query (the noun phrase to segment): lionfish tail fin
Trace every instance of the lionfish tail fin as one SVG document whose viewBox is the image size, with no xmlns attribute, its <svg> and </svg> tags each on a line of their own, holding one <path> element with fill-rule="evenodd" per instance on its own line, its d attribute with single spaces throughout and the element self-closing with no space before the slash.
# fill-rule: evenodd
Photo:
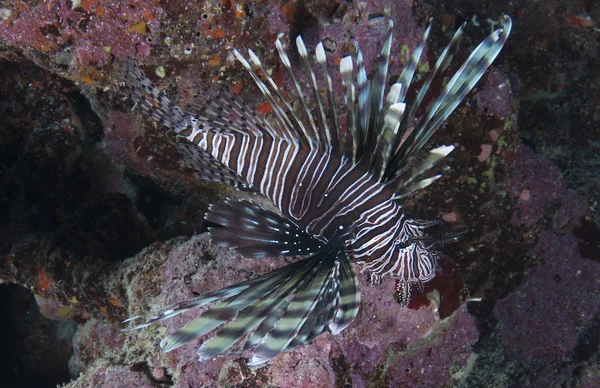
<svg viewBox="0 0 600 388">
<path fill-rule="evenodd" d="M 172 142 L 177 153 L 181 157 L 180 162 L 181 167 L 190 171 L 192 175 L 200 179 L 224 183 L 236 188 L 247 191 L 256 191 L 253 187 L 234 171 L 223 164 L 208 152 L 194 144 L 183 139 L 183 141 Z M 172 143 L 168 139 L 167 142 Z"/>
<path fill-rule="evenodd" d="M 125 81 L 130 90 L 130 97 L 142 111 L 167 128 L 182 136 L 177 141 L 172 138 L 166 138 L 166 142 L 172 145 L 173 149 L 179 157 L 180 166 L 188 170 L 197 178 L 225 183 L 244 190 L 252 190 L 251 185 L 233 170 L 223 164 L 206 150 L 191 142 L 187 141 L 182 137 L 186 136 L 188 140 L 194 140 L 199 133 L 222 130 L 233 131 L 236 127 L 232 125 L 226 128 L 222 128 L 213 123 L 211 127 L 199 123 L 199 117 L 193 111 L 202 111 L 205 116 L 200 118 L 208 120 L 208 116 L 217 113 L 210 110 L 211 101 L 228 101 L 227 106 L 236 111 L 238 116 L 246 114 L 250 117 L 244 104 L 238 101 L 226 92 L 213 89 L 209 89 L 200 97 L 196 96 L 194 104 L 188 104 L 188 110 L 183 110 L 175 101 L 170 99 L 156 87 L 132 59 L 128 58 L 124 63 L 125 75 Z M 250 132 L 256 120 L 246 119 L 246 123 L 238 129 Z M 226 112 L 234 124 L 236 115 L 231 112 Z"/>
</svg>

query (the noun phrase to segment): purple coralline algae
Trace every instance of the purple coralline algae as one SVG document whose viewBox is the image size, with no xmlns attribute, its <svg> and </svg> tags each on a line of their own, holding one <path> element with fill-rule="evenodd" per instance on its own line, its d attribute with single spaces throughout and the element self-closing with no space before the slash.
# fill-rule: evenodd
<svg viewBox="0 0 600 388">
<path fill-rule="evenodd" d="M 558 211 L 551 216 L 555 228 L 560 229 L 571 223 L 570 228 L 574 227 L 587 212 L 584 199 L 579 196 L 573 191 L 567 189 L 566 183 L 557 167 L 553 166 L 551 163 L 536 156 L 530 148 L 522 146 L 517 151 L 510 180 L 512 193 L 517 199 L 518 212 L 515 212 L 511 221 L 513 226 L 523 225 L 527 227 L 532 227 L 546 215 L 546 209 L 554 203 L 558 203 Z"/>
<path fill-rule="evenodd" d="M 511 112 L 510 101 L 510 88 L 508 78 L 499 69 L 492 67 L 488 73 L 486 78 L 483 82 L 482 88 L 477 94 L 477 102 L 478 108 L 486 112 L 486 114 L 491 115 L 500 120 L 504 120 Z"/>
<path fill-rule="evenodd" d="M 0 33 L 9 44 L 22 47 L 28 54 L 43 53 L 48 56 L 47 61 L 65 65 L 73 65 L 70 60 L 75 60 L 80 64 L 85 66 L 93 64 L 102 67 L 108 63 L 113 55 L 121 59 L 139 54 L 138 46 L 146 44 L 148 38 L 160 31 L 160 20 L 164 15 L 163 9 L 150 1 L 102 2 L 91 0 L 82 1 L 47 1 L 36 3 L 9 1 L 4 8 L 9 14 L 7 18 L 0 22 Z"/>
<path fill-rule="evenodd" d="M 527 147 L 522 146 L 516 154 L 512 177 L 513 195 L 518 198 L 519 213 L 512 220 L 513 224 L 541 229 L 537 234 L 537 240 L 532 250 L 537 266 L 528 270 L 518 288 L 496 304 L 494 312 L 500 323 L 500 331 L 505 352 L 510 359 L 537 369 L 539 377 L 536 381 L 543 385 L 552 382 L 550 369 L 554 369 L 566 379 L 577 370 L 585 370 L 593 380 L 598 381 L 598 376 L 593 377 L 597 368 L 586 363 L 584 359 L 589 357 L 590 343 L 597 334 L 592 334 L 600 307 L 600 263 L 597 257 L 582 257 L 579 242 L 574 231 L 588 215 L 584 200 L 572 191 L 568 190 L 560 172 L 548 162 L 538 157 Z M 571 361 L 560 367 L 552 366 L 565 361 Z"/>
<path fill-rule="evenodd" d="M 572 234 L 562 235 L 549 231 L 541 233 L 533 252 L 542 264 L 540 268 L 532 268 L 526 275 L 519 288 L 496 305 L 495 313 L 502 325 L 501 333 L 504 338 L 507 354 L 525 363 L 535 360 L 548 362 L 556 359 L 572 358 L 580 337 L 592 323 L 600 306 L 599 283 L 600 263 L 582 258 L 578 251 L 577 240 Z"/>
</svg>

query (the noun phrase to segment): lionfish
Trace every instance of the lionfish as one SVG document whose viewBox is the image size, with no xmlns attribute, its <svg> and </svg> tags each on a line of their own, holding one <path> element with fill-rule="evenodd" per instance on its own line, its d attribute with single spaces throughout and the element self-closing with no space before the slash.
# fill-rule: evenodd
<svg viewBox="0 0 600 388">
<path fill-rule="evenodd" d="M 184 106 L 165 97 L 131 60 L 126 63 L 126 79 L 133 101 L 148 115 L 189 142 L 179 143 L 187 164 L 199 178 L 228 183 L 238 188 L 254 190 L 271 200 L 279 214 L 248 200 L 227 201 L 224 206 L 211 206 L 205 219 L 221 226 L 209 229 L 213 243 L 233 248 L 244 257 L 301 256 L 299 260 L 259 277 L 126 320 L 144 322 L 126 330 L 138 329 L 201 306 L 209 306 L 201 315 L 160 342 L 163 351 L 168 352 L 209 333 L 213 334 L 197 349 L 200 361 L 214 356 L 252 349 L 251 365 L 264 363 L 281 353 L 310 342 L 327 330 L 337 335 L 358 315 L 360 300 L 358 280 L 352 262 L 356 263 L 375 285 L 388 275 L 396 279 L 399 303 L 406 305 L 410 299 L 412 286 L 420 288 L 435 276 L 437 254 L 433 247 L 436 242 L 456 239 L 460 234 L 428 234 L 427 229 L 439 223 L 410 218 L 403 210 L 401 200 L 434 182 L 440 175 L 423 178 L 424 174 L 453 150 L 453 145 L 437 147 L 418 160 L 418 152 L 478 81 L 499 53 L 511 30 L 511 18 L 503 15 L 502 26 L 479 44 L 437 95 L 429 87 L 443 78 L 463 34 L 464 24 L 458 29 L 417 92 L 412 80 L 431 27 L 431 23 L 398 79 L 387 89 L 393 24 L 391 20 L 372 80 L 368 79 L 360 46 L 356 43 L 356 63 L 351 55 L 341 59 L 340 69 L 345 101 L 345 120 L 338 112 L 323 43 L 315 48 L 316 66 L 322 73 L 325 92 L 322 97 L 308 51 L 301 37 L 296 38 L 297 50 L 308 78 L 315 109 L 311 108 L 280 39 L 274 44 L 296 90 L 296 110 L 250 48 L 247 59 L 237 50 L 233 51 L 272 108 L 271 120 L 259 115 L 238 97 L 220 89 L 208 88 Z M 424 110 L 425 101 L 432 101 Z"/>
</svg>

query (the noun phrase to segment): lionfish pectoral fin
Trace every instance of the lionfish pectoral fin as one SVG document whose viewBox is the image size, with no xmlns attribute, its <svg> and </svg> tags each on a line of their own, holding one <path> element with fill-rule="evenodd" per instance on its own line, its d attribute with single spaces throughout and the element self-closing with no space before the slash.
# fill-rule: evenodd
<svg viewBox="0 0 600 388">
<path fill-rule="evenodd" d="M 279 292 L 291 289 L 312 269 L 305 259 L 291 264 L 251 280 L 190 300 L 190 302 L 195 300 L 219 302 L 211 306 L 198 317 L 174 333 L 164 338 L 160 345 L 163 351 L 167 352 L 175 349 L 220 327 L 223 334 L 216 341 L 222 340 L 226 335 L 232 336 L 231 330 L 237 327 L 235 323 L 238 319 L 246 317 L 255 317 L 243 328 L 238 328 L 238 333 L 241 329 L 249 331 L 256 327 L 257 320 L 261 320 L 268 315 L 269 310 L 279 303 Z M 221 344 L 222 351 L 214 354 L 224 353 L 233 343 L 226 347 Z M 182 302 L 193 307 L 201 306 L 196 302 L 192 303 Z M 209 343 L 205 349 L 213 346 L 214 341 Z M 241 333 L 239 337 L 243 337 L 246 333 Z M 205 305 L 209 303 L 201 303 Z"/>
<path fill-rule="evenodd" d="M 275 213 L 265 209 L 254 203 L 246 200 L 238 201 L 228 200 L 224 206 L 212 206 L 206 217 L 207 220 L 223 226 L 210 228 L 211 239 L 215 245 L 235 248 L 236 252 L 246 257 L 257 258 L 282 255 L 291 256 L 307 255 L 319 251 L 325 244 L 307 233 L 290 221 Z"/>
<path fill-rule="evenodd" d="M 200 307 L 225 299 L 233 297 L 239 294 L 257 283 L 265 281 L 266 276 L 240 283 L 212 292 L 181 302 L 177 303 L 155 310 L 153 310 L 145 314 L 128 318 L 122 323 L 142 322 L 128 328 L 122 329 L 122 331 L 131 331 L 146 327 L 152 324 L 181 314 L 191 309 Z M 276 276 L 275 271 L 267 275 Z"/>
<path fill-rule="evenodd" d="M 349 259 L 346 257 L 341 261 L 337 301 L 337 306 L 333 321 L 328 324 L 329 328 L 333 334 L 338 334 L 346 328 L 358 314 L 360 303 L 360 294 L 358 286 L 358 280 Z"/>
<path fill-rule="evenodd" d="M 195 319 L 174 333 L 164 338 L 160 344 L 163 351 L 168 352 L 211 332 L 212 336 L 201 345 L 197 352 L 200 361 L 224 354 L 235 354 L 234 347 L 244 350 L 253 348 L 251 365 L 261 364 L 283 352 L 310 342 L 329 328 L 335 333 L 343 330 L 358 313 L 360 298 L 357 279 L 343 248 L 327 246 L 320 251 L 309 257 L 254 279 L 170 307 L 138 327 L 142 327 L 192 308 L 216 302 Z"/>
<path fill-rule="evenodd" d="M 333 333 L 338 333 L 346 327 L 357 315 L 360 301 L 360 295 L 357 286 L 358 282 L 344 249 L 328 246 L 322 251 L 306 259 L 312 268 L 309 274 L 304 276 L 301 284 L 287 296 L 284 310 L 279 310 L 276 322 L 268 326 L 264 325 L 254 334 L 255 347 L 253 351 L 253 357 L 249 365 L 257 365 L 268 361 L 279 354 L 293 348 L 310 342 L 329 328 Z"/>
</svg>

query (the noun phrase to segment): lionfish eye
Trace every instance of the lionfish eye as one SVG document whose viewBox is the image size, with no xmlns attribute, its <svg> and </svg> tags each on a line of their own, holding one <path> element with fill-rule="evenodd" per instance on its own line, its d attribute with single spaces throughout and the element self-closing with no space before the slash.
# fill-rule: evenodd
<svg viewBox="0 0 600 388">
<path fill-rule="evenodd" d="M 396 241 L 396 243 L 395 244 L 398 249 L 404 249 L 409 247 L 409 246 L 413 244 L 413 241 L 410 239 L 408 239 L 404 241 Z"/>
</svg>

